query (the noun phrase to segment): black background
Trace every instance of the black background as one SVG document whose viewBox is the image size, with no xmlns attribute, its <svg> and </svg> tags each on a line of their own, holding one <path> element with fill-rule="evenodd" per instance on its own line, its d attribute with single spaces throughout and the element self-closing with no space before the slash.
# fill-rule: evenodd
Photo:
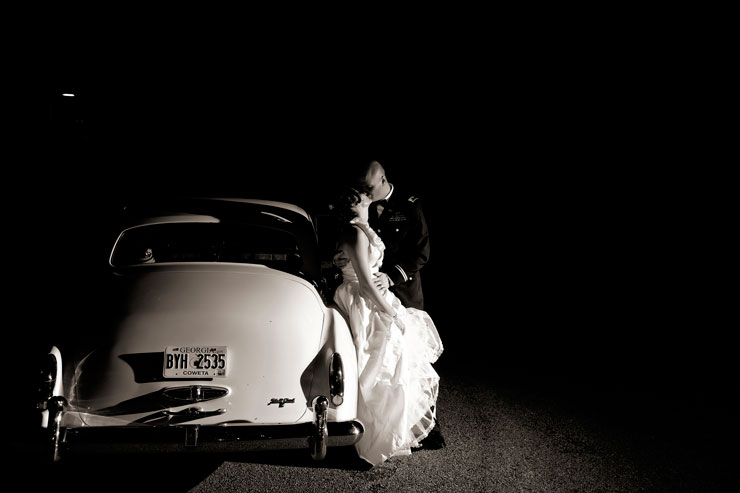
<svg viewBox="0 0 740 493">
<path fill-rule="evenodd" d="M 614 46 L 589 47 L 564 37 L 555 45 L 514 37 L 487 49 L 482 35 L 471 33 L 455 42 L 440 34 L 402 44 L 347 44 L 323 38 L 279 45 L 280 37 L 206 40 L 202 33 L 163 35 L 156 43 L 133 43 L 134 31 L 112 45 L 101 45 L 99 34 L 72 41 L 62 35 L 46 42 L 25 102 L 24 153 L 16 156 L 8 176 L 12 233 L 9 257 L 29 260 L 13 266 L 18 294 L 16 306 L 49 333 L 72 329 L 96 303 L 94 287 L 116 234 L 113 216 L 130 200 L 146 196 L 209 195 L 265 198 L 293 201 L 315 214 L 322 214 L 347 161 L 370 155 L 384 163 L 390 181 L 422 198 L 430 229 L 433 254 L 423 272 L 427 306 L 447 346 L 441 364 L 489 379 L 503 372 L 545 375 L 676 392 L 725 387 L 732 354 L 720 315 L 729 297 L 716 285 L 714 276 L 725 260 L 701 205 L 712 195 L 706 176 L 697 171 L 697 149 L 702 138 L 690 103 L 674 104 L 680 90 L 647 53 L 626 62 Z"/>
</svg>

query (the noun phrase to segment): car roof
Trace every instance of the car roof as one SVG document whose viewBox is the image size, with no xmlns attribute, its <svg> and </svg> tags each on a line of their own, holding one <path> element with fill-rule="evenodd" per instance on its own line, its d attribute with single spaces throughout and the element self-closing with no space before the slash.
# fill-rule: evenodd
<svg viewBox="0 0 740 493">
<path fill-rule="evenodd" d="M 126 206 L 124 210 L 123 227 L 120 234 L 132 228 L 161 223 L 191 222 L 210 223 L 240 223 L 245 221 L 256 224 L 260 224 L 281 229 L 294 235 L 304 256 L 305 267 L 313 279 L 319 279 L 320 275 L 316 229 L 311 218 L 303 208 L 294 204 L 278 201 L 242 198 L 201 197 L 163 198 L 139 200 Z"/>
<path fill-rule="evenodd" d="M 279 201 L 259 199 L 224 197 L 186 197 L 182 198 L 147 199 L 133 202 L 125 207 L 126 227 L 149 224 L 156 222 L 214 222 L 234 216 L 232 212 L 270 215 L 284 222 L 292 222 L 298 219 L 293 215 L 298 215 L 313 226 L 313 221 L 310 215 L 300 206 L 290 203 Z"/>
<path fill-rule="evenodd" d="M 311 219 L 304 209 L 294 204 L 278 201 L 256 199 L 234 198 L 208 198 L 205 200 L 218 200 L 234 202 L 255 204 L 287 209 L 302 215 L 310 221 Z"/>
</svg>

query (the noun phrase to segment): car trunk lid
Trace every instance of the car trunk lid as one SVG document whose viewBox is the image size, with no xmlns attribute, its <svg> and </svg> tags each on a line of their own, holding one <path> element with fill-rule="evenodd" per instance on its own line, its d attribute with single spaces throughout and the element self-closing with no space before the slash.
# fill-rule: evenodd
<svg viewBox="0 0 740 493">
<path fill-rule="evenodd" d="M 92 414 L 115 416 L 119 419 L 146 421 L 147 413 L 194 404 L 206 411 L 222 408 L 225 412 L 208 420 L 266 423 L 294 422 L 302 419 L 307 409 L 305 381 L 310 378 L 312 362 L 318 352 L 323 324 L 323 305 L 315 290 L 303 279 L 261 266 L 233 266 L 207 265 L 195 267 L 171 267 L 146 270 L 132 282 L 125 312 L 110 343 L 98 349 L 79 366 L 77 373 L 76 399 L 79 406 Z M 223 355 L 223 375 L 205 375 L 191 366 L 199 353 L 217 348 Z M 201 401 L 174 402 L 168 397 L 193 393 L 198 386 L 216 387 L 228 391 L 222 397 Z M 177 353 L 189 360 L 181 375 L 165 374 L 167 356 Z M 219 358 L 211 357 L 218 367 Z"/>
</svg>

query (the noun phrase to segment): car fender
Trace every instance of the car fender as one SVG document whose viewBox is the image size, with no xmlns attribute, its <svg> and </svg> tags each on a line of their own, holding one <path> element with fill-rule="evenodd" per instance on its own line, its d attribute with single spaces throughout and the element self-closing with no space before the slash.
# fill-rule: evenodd
<svg viewBox="0 0 740 493">
<path fill-rule="evenodd" d="M 329 377 L 331 361 L 334 353 L 338 353 L 341 357 L 343 365 L 344 385 L 344 401 L 339 405 L 335 405 L 330 398 L 329 411 L 329 420 L 343 421 L 355 419 L 357 415 L 358 383 L 357 357 L 350 330 L 345 319 L 337 309 L 332 307 L 327 307 L 320 348 L 309 372 L 303 375 L 302 383 L 307 392 L 307 402 L 312 402 L 314 398 L 321 395 L 329 397 L 330 393 Z"/>
</svg>

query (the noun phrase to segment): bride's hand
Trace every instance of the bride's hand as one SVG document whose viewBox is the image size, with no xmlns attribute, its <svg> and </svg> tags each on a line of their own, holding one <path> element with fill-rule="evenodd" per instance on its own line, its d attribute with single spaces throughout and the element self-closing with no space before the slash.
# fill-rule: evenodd
<svg viewBox="0 0 740 493">
<path fill-rule="evenodd" d="M 376 287 L 384 294 L 391 285 L 392 285 L 392 281 L 390 279 L 388 275 L 382 272 L 374 273 L 373 281 Z"/>
</svg>

